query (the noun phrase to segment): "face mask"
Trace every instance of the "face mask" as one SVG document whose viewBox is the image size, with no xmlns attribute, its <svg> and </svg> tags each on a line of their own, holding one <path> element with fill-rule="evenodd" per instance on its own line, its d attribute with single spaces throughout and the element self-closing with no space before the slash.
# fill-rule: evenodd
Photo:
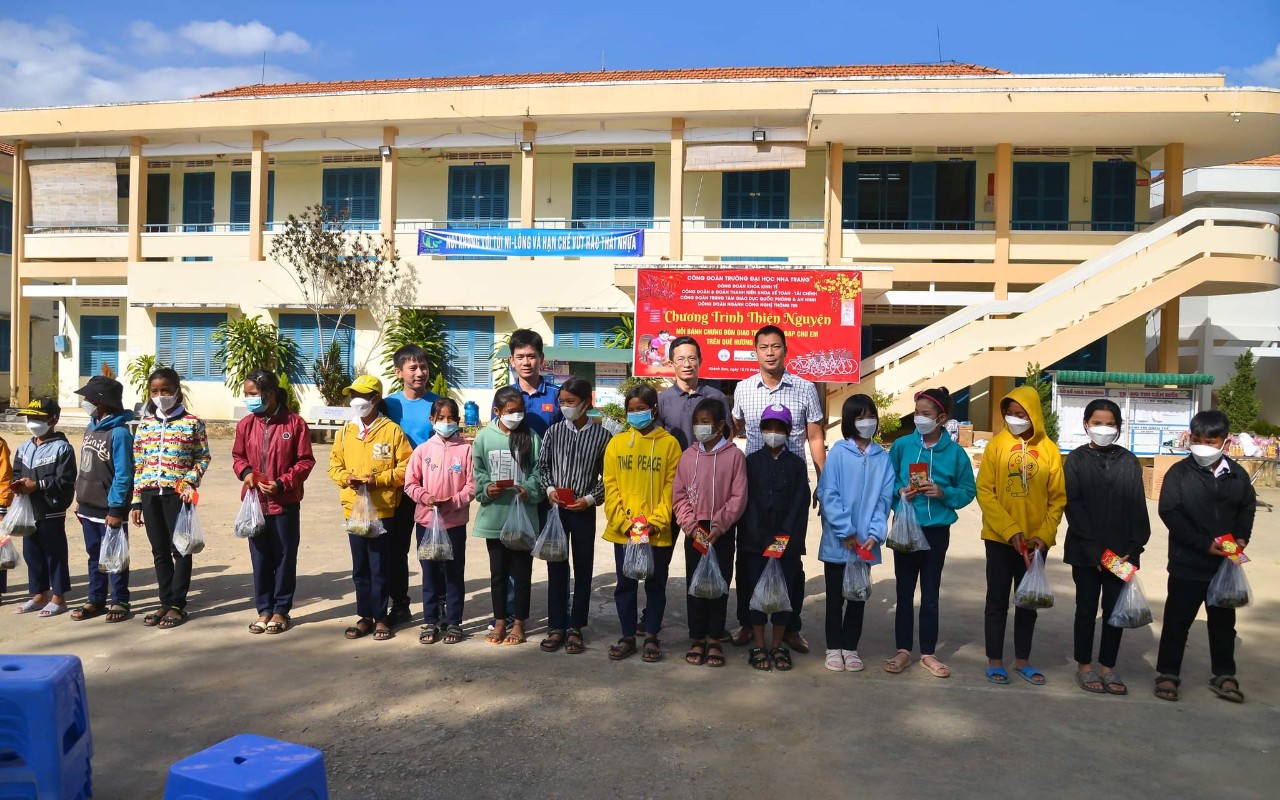
<svg viewBox="0 0 1280 800">
<path fill-rule="evenodd" d="M 1210 467 L 1217 463 L 1222 454 L 1222 450 L 1211 446 L 1195 444 L 1190 447 L 1190 451 L 1196 463 L 1202 467 Z"/>
<path fill-rule="evenodd" d="M 562 416 L 568 421 L 573 422 L 582 417 L 586 409 L 584 405 L 572 406 L 565 406 L 561 405 L 560 409 Z"/>
<path fill-rule="evenodd" d="M 30 433 L 37 438 L 42 437 L 49 432 L 50 426 L 47 422 L 30 420 L 26 422 L 26 426 Z"/>
<path fill-rule="evenodd" d="M 878 429 L 878 420 L 874 419 L 861 419 L 855 421 L 855 426 L 858 436 L 863 439 L 871 439 L 875 434 Z M 918 420 L 923 418 L 917 417 L 917 428 L 918 426 Z"/>
<path fill-rule="evenodd" d="M 649 427 L 653 422 L 654 416 L 651 410 L 637 412 L 627 412 L 627 423 L 634 428 L 642 430 Z"/>
<path fill-rule="evenodd" d="M 1088 429 L 1087 433 L 1091 441 L 1098 447 L 1108 447 L 1116 442 L 1119 436 L 1119 429 L 1109 426 L 1097 426 Z"/>
<path fill-rule="evenodd" d="M 98 414 L 98 409 L 96 405 L 88 400 L 80 401 L 80 408 L 91 418 L 96 418 Z"/>
<path fill-rule="evenodd" d="M 694 425 L 693 429 L 694 436 L 699 442 L 708 443 L 720 437 L 714 425 Z"/>
<path fill-rule="evenodd" d="M 514 413 L 501 415 L 499 418 L 508 431 L 513 430 L 521 424 L 525 417 L 525 412 L 516 412 Z"/>
<path fill-rule="evenodd" d="M 178 395 L 160 395 L 153 398 L 153 402 L 160 411 L 167 413 L 173 409 L 178 403 Z"/>
<path fill-rule="evenodd" d="M 1005 420 L 1007 427 L 1012 435 L 1019 436 L 1030 428 L 1032 424 L 1029 420 L 1025 420 L 1014 416 L 1006 415 Z"/>
<path fill-rule="evenodd" d="M 255 414 L 259 414 L 265 411 L 265 404 L 262 397 L 259 396 L 255 397 L 251 396 L 245 398 L 244 403 L 249 412 Z"/>
<path fill-rule="evenodd" d="M 762 438 L 765 445 L 771 448 L 778 448 L 783 446 L 787 441 L 787 434 L 775 432 L 763 432 Z"/>
<path fill-rule="evenodd" d="M 458 422 L 442 422 L 433 423 L 434 431 L 443 438 L 450 438 L 456 434 L 459 429 Z"/>
<path fill-rule="evenodd" d="M 937 420 L 926 416 L 918 415 L 913 416 L 916 431 L 923 436 L 927 436 L 933 433 L 937 429 L 938 425 Z"/>
<path fill-rule="evenodd" d="M 372 401 L 364 398 L 356 397 L 351 400 L 349 404 L 353 414 L 353 418 L 357 420 L 362 420 L 369 414 L 373 407 Z"/>
</svg>

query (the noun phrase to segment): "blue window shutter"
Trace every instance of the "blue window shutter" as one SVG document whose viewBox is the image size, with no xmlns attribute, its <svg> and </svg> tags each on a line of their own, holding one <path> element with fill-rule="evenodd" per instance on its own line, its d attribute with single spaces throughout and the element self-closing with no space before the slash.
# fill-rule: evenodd
<svg viewBox="0 0 1280 800">
<path fill-rule="evenodd" d="M 322 203 L 331 215 L 338 215 L 345 210 L 345 197 L 349 192 L 349 176 L 345 170 L 337 169 L 324 169 L 322 183 Z"/>
<path fill-rule="evenodd" d="M 1092 226 L 1094 230 L 1107 231 L 1132 231 L 1134 226 L 1136 195 L 1136 165 L 1132 162 L 1094 162 L 1093 167 L 1093 187 Z"/>
<path fill-rule="evenodd" d="M 11 254 L 12 250 L 13 233 L 12 224 L 13 207 L 11 202 L 6 200 L 0 200 L 0 253 Z"/>
<path fill-rule="evenodd" d="M 726 227 L 787 227 L 785 220 L 789 217 L 789 184 L 790 174 L 788 170 L 767 170 L 760 171 L 724 173 L 722 192 L 722 216 L 726 221 Z"/>
<path fill-rule="evenodd" d="M 655 168 L 652 162 L 636 163 L 574 164 L 573 183 L 573 216 L 578 227 L 598 227 L 621 226 L 651 227 L 654 211 L 654 184 Z"/>
<path fill-rule="evenodd" d="M 936 165 L 930 161 L 923 163 L 912 163 L 910 169 L 910 191 L 909 220 L 926 224 L 912 227 L 928 227 L 927 223 L 931 222 L 935 218 L 936 173 Z"/>
<path fill-rule="evenodd" d="M 11 340 L 10 319 L 0 320 L 0 372 L 8 372 L 11 368 Z"/>
<path fill-rule="evenodd" d="M 858 219 L 858 164 L 854 162 L 847 162 L 842 165 L 842 227 L 846 229 L 856 228 L 856 223 Z"/>
<path fill-rule="evenodd" d="M 308 385 L 313 381 L 315 365 L 326 351 L 331 339 L 338 342 L 341 348 L 343 367 L 350 375 L 354 371 L 354 322 L 349 315 L 344 316 L 341 324 L 335 332 L 336 315 L 322 315 L 319 328 L 314 314 L 308 313 L 280 314 L 278 326 L 282 337 L 291 339 L 297 344 L 302 363 L 302 375 L 290 375 L 291 381 Z"/>
<path fill-rule="evenodd" d="M 744 217 L 743 198 L 743 181 L 744 173 L 738 172 L 724 172 L 722 180 L 722 217 L 726 220 L 740 220 Z"/>
<path fill-rule="evenodd" d="M 613 317 L 591 317 L 557 316 L 554 320 L 554 341 L 556 347 L 604 348 L 606 340 L 617 323 L 617 319 Z"/>
<path fill-rule="evenodd" d="M 230 224 L 233 231 L 248 231 L 251 211 L 251 173 L 247 171 L 238 171 L 231 174 Z"/>
<path fill-rule="evenodd" d="M 450 378 L 463 388 L 492 388 L 492 377 L 490 356 L 494 345 L 494 319 L 490 316 L 442 316 L 441 320 L 444 325 L 444 334 L 448 349 L 451 374 Z"/>
<path fill-rule="evenodd" d="M 186 381 L 222 381 L 225 374 L 224 366 L 215 360 L 216 345 L 211 338 L 214 330 L 228 319 L 225 313 L 164 312 L 156 314 L 157 346 L 157 361 L 176 370 Z"/>
<path fill-rule="evenodd" d="M 200 173 L 186 173 L 183 177 L 183 219 L 184 229 L 188 231 L 209 231 L 214 220 L 214 172 L 202 172 Z"/>
<path fill-rule="evenodd" d="M 265 221 L 269 226 L 274 220 L 274 171 L 268 171 L 267 194 L 267 208 Z"/>
<path fill-rule="evenodd" d="M 506 165 L 480 166 L 450 166 L 448 179 L 449 191 L 447 217 L 450 222 L 464 222 L 473 224 L 479 222 L 506 222 L 509 214 L 509 181 L 510 167 Z"/>
<path fill-rule="evenodd" d="M 80 342 L 79 375 L 83 377 L 98 374 L 103 363 L 107 364 L 114 370 L 118 370 L 119 328 L 119 318 L 114 315 L 83 315 L 80 319 Z"/>
</svg>

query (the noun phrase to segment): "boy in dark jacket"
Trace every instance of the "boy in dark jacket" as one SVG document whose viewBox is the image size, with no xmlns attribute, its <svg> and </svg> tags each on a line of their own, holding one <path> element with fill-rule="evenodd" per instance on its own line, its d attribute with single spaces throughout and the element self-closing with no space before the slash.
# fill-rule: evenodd
<svg viewBox="0 0 1280 800">
<path fill-rule="evenodd" d="M 1177 701 L 1181 666 L 1190 627 L 1206 599 L 1209 585 L 1227 554 L 1217 539 L 1230 533 L 1243 549 L 1251 536 L 1256 509 L 1256 495 L 1246 470 L 1223 454 L 1229 427 L 1228 417 L 1218 410 L 1200 412 L 1191 420 L 1191 454 L 1169 470 L 1164 479 L 1159 502 L 1159 515 L 1169 530 L 1168 592 L 1157 662 L 1156 697 Z M 1221 697 L 1236 703 L 1244 700 L 1236 675 L 1234 656 L 1235 609 L 1206 606 L 1212 673 L 1210 688 Z"/>
<path fill-rule="evenodd" d="M 80 473 L 76 483 L 77 516 L 81 522 L 88 559 L 88 595 L 85 603 L 70 614 L 73 620 L 91 619 L 106 610 L 106 622 L 122 622 L 129 614 L 129 574 L 127 566 L 122 572 L 108 576 L 98 570 L 102 542 L 108 528 L 126 527 L 134 474 L 133 437 L 127 425 L 135 415 L 122 407 L 123 385 L 116 380 L 98 375 L 75 393 L 83 397 L 81 405 L 91 420 L 85 431 L 80 460 Z M 111 586 L 108 605 L 108 581 Z"/>
<path fill-rule="evenodd" d="M 13 491 L 29 497 L 36 520 L 35 532 L 23 538 L 23 554 L 28 566 L 28 580 L 31 597 L 17 611 L 21 614 L 39 610 L 39 617 L 52 617 L 67 611 L 65 596 L 71 588 L 65 527 L 66 512 L 72 499 L 76 480 L 76 463 L 74 451 L 64 435 L 54 430 L 60 415 L 60 407 L 54 398 L 35 399 L 17 414 L 24 417 L 32 438 L 19 447 L 14 456 Z"/>
</svg>

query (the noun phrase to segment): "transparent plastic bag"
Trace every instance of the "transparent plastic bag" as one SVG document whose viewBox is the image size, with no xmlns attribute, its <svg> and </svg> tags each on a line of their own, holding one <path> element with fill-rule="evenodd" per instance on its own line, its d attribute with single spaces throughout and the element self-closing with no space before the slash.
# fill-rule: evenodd
<svg viewBox="0 0 1280 800">
<path fill-rule="evenodd" d="M 247 489 L 236 517 L 233 522 L 233 533 L 240 538 L 251 538 L 260 534 L 265 528 L 265 519 L 262 509 L 260 492 L 256 487 Z"/>
<path fill-rule="evenodd" d="M 367 485 L 362 484 L 355 489 L 356 497 L 352 504 L 350 515 L 346 521 L 346 531 L 350 534 L 365 538 L 375 538 L 382 535 L 385 531 L 384 525 L 378 516 L 370 494 Z"/>
<path fill-rule="evenodd" d="M 750 601 L 750 609 L 769 615 L 777 613 L 792 611 L 792 607 L 789 598 L 789 588 L 778 558 L 768 558 L 769 562 L 755 588 Z"/>
<path fill-rule="evenodd" d="M 564 529 L 558 508 L 552 507 L 549 512 L 547 521 L 533 548 L 533 557 L 549 562 L 562 562 L 568 560 L 568 537 Z"/>
<path fill-rule="evenodd" d="M 872 585 L 870 573 L 870 564 L 850 552 L 847 558 L 843 579 L 843 588 L 842 593 L 845 600 L 856 602 L 865 602 L 870 599 L 872 592 Z"/>
<path fill-rule="evenodd" d="M 174 549 L 182 556 L 186 557 L 202 552 L 205 547 L 205 542 L 194 506 L 188 503 L 184 503 L 176 521 L 172 541 Z"/>
<path fill-rule="evenodd" d="M 903 499 L 894 513 L 891 529 L 885 544 L 894 551 L 906 553 L 924 551 L 931 549 L 921 527 L 918 522 L 912 501 Z"/>
<path fill-rule="evenodd" d="M 718 599 L 728 594 L 729 587 L 720 567 L 715 549 L 710 547 L 707 553 L 702 555 L 698 565 L 695 569 L 689 583 L 688 594 L 692 597 L 711 600 Z"/>
<path fill-rule="evenodd" d="M 0 525 L 0 531 L 15 538 L 25 537 L 34 534 L 36 530 L 36 520 L 30 496 L 15 493 L 14 498 Z"/>
<path fill-rule="evenodd" d="M 652 547 L 646 540 L 642 542 L 632 539 L 626 546 L 624 557 L 622 574 L 626 577 L 637 581 L 646 580 L 653 576 L 655 569 Z"/>
<path fill-rule="evenodd" d="M 1152 611 L 1143 591 L 1137 574 L 1135 573 L 1121 590 L 1112 613 L 1108 619 L 1107 624 L 1116 628 L 1140 628 L 1152 623 L 1153 619 Z"/>
<path fill-rule="evenodd" d="M 1223 558 L 1222 563 L 1211 581 L 1207 592 L 1206 605 L 1223 608 L 1241 608 L 1249 605 L 1251 598 L 1251 589 L 1242 565 L 1229 558 Z"/>
<path fill-rule="evenodd" d="M 18 565 L 20 556 L 12 537 L 7 534 L 0 534 L 0 570 L 8 570 L 15 569 Z"/>
<path fill-rule="evenodd" d="M 531 551 L 537 540 L 537 535 L 532 522 L 525 510 L 525 505 L 522 499 L 517 495 L 513 500 L 509 509 L 500 537 L 501 543 L 509 549 L 521 552 Z"/>
<path fill-rule="evenodd" d="M 1030 566 L 1017 588 L 1015 605 L 1021 608 L 1033 610 L 1053 608 L 1055 601 L 1054 593 L 1048 582 L 1043 555 L 1040 550 L 1036 549 Z"/>
<path fill-rule="evenodd" d="M 432 523 L 426 530 L 419 545 L 417 554 L 419 561 L 449 561 L 454 559 L 454 552 L 452 544 L 440 513 L 437 509 L 432 515 Z"/>
<path fill-rule="evenodd" d="M 99 572 L 109 574 L 119 574 L 129 570 L 130 556 L 128 538 L 123 526 L 117 527 L 108 527 L 101 542 L 98 567 Z"/>
</svg>

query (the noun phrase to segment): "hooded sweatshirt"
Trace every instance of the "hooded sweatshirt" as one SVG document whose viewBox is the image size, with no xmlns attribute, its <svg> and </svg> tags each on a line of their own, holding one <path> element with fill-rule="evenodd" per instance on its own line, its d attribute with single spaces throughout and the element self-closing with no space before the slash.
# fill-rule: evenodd
<svg viewBox="0 0 1280 800">
<path fill-rule="evenodd" d="M 1150 525 L 1143 485 L 1141 465 L 1135 455 L 1123 447 L 1113 445 L 1105 448 L 1077 447 L 1065 458 L 1064 471 L 1067 500 L 1065 512 L 1068 525 L 1064 548 L 1064 560 L 1073 566 L 1092 567 L 1099 565 L 1104 551 L 1109 549 L 1118 555 L 1127 555 L 1135 567 L 1140 565 L 1140 556 L 1150 536 Z"/>
<path fill-rule="evenodd" d="M 123 410 L 99 418 L 91 419 L 85 431 L 80 458 L 80 469 L 75 491 L 78 503 L 77 516 L 104 523 L 107 515 L 124 519 L 130 504 L 134 472 L 133 451 L 133 438 L 127 423 L 134 418 L 133 412 Z"/>
<path fill-rule="evenodd" d="M 968 505 L 975 499 L 976 491 L 972 462 L 966 452 L 944 431 L 937 442 L 931 447 L 927 446 L 918 431 L 894 441 L 890 453 L 896 477 L 894 500 L 895 510 L 904 502 L 898 492 L 909 485 L 911 463 L 926 463 L 929 468 L 929 478 L 942 492 L 941 498 L 932 498 L 918 494 L 910 501 L 921 527 L 954 525 L 958 518 L 956 511 Z"/>
<path fill-rule="evenodd" d="M 1038 537 L 1051 547 L 1056 543 L 1056 532 L 1066 504 L 1066 494 L 1061 455 L 1056 445 L 1045 436 L 1043 415 L 1039 396 L 1035 389 L 1024 385 L 1016 388 L 1002 398 L 1001 407 L 1009 400 L 1017 401 L 1027 412 L 1033 425 L 1031 438 L 1027 440 L 1013 436 L 1006 427 L 997 433 L 986 447 L 977 480 L 977 499 L 983 515 L 982 539 L 1007 544 L 1014 535 L 1021 533 L 1027 538 Z"/>
<path fill-rule="evenodd" d="M 747 481 L 745 457 L 740 449 L 727 439 L 722 437 L 708 450 L 700 443 L 686 450 L 680 458 L 673 486 L 673 504 L 675 517 L 681 528 L 688 532 L 692 532 L 700 521 L 709 520 L 713 531 L 721 535 L 729 530 L 743 514 L 747 501 Z"/>
<path fill-rule="evenodd" d="M 655 423 L 648 433 L 643 434 L 633 429 L 624 431 L 614 436 L 606 449 L 604 464 L 605 507 L 607 522 L 602 538 L 615 544 L 627 544 L 633 517 L 644 515 L 650 527 L 650 542 L 653 546 L 668 547 L 674 544 L 672 528 L 672 497 L 675 478 L 681 456 L 681 449 L 677 439 Z"/>
<path fill-rule="evenodd" d="M 1187 580 L 1210 581 L 1222 563 L 1222 557 L 1208 554 L 1214 539 L 1230 532 L 1238 541 L 1252 538 L 1256 510 L 1256 494 L 1248 474 L 1238 463 L 1224 456 L 1227 469 L 1216 475 L 1218 464 L 1208 468 L 1201 467 L 1189 456 L 1171 467 L 1164 477 L 1158 505 L 1160 517 L 1169 530 L 1169 556 L 1168 571 L 1173 577 Z"/>
<path fill-rule="evenodd" d="M 524 426 L 529 430 L 531 439 L 530 467 L 526 470 L 517 463 L 511 450 L 509 434 L 501 429 L 496 419 L 480 430 L 475 439 L 472 451 L 475 496 L 480 505 L 471 534 L 477 537 L 491 539 L 499 538 L 518 493 L 512 489 L 503 490 L 496 498 L 490 498 L 487 491 L 489 486 L 501 479 L 512 479 L 525 490 L 526 496 L 522 503 L 525 515 L 534 531 L 538 531 L 538 505 L 546 495 L 540 495 L 540 475 L 537 468 L 541 447 L 541 437 L 528 426 L 528 415 Z"/>
<path fill-rule="evenodd" d="M 408 439 L 400 428 L 383 415 L 378 415 L 367 429 L 363 429 L 359 421 L 348 422 L 338 433 L 330 455 L 329 476 L 340 489 L 340 499 L 345 518 L 349 518 L 358 492 L 349 485 L 348 477 L 372 475 L 374 480 L 368 488 L 378 518 L 383 519 L 393 517 L 403 495 L 406 469 L 412 452 Z"/>
<path fill-rule="evenodd" d="M 832 447 L 818 482 L 817 495 L 820 503 L 823 533 L 818 558 L 825 563 L 845 563 L 855 552 L 844 545 L 850 536 L 856 537 L 857 542 L 870 547 L 874 557 L 869 563 L 873 565 L 881 563 L 880 547 L 886 540 L 888 529 L 888 515 L 894 494 L 895 476 L 890 455 L 878 443 L 870 442 L 864 452 L 853 440 L 846 439 L 838 442 Z"/>
<path fill-rule="evenodd" d="M 415 449 L 409 462 L 405 480 L 405 493 L 416 503 L 415 522 L 427 528 L 432 525 L 434 516 L 439 513 L 446 529 L 466 525 L 469 520 L 469 506 L 475 496 L 474 470 L 471 444 L 456 434 L 445 440 L 435 433 Z M 445 499 L 445 503 L 438 506 L 428 505 L 426 500 Z"/>
</svg>

